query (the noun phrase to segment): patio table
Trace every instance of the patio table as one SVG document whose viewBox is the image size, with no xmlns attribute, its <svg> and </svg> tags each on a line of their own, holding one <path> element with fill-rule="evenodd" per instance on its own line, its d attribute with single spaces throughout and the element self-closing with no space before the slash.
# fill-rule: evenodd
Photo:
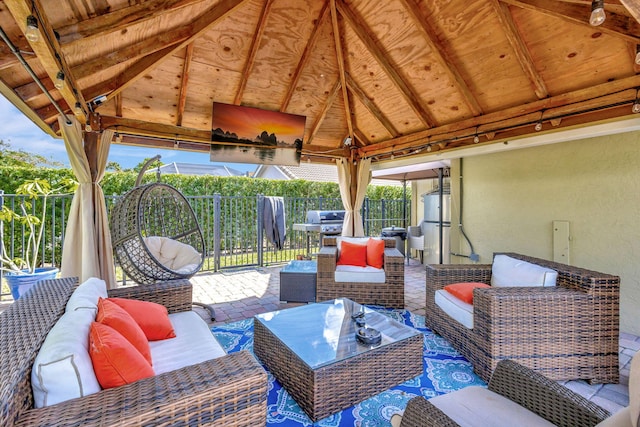
<svg viewBox="0 0 640 427">
<path fill-rule="evenodd" d="M 345 298 L 256 315 L 254 319 L 254 353 L 314 422 L 351 406 L 398 384 L 422 374 L 423 370 L 423 336 L 419 331 Z M 380 331 L 383 340 L 377 345 L 364 345 L 356 339 L 357 326 L 351 315 L 364 310 L 365 326 Z"/>
</svg>

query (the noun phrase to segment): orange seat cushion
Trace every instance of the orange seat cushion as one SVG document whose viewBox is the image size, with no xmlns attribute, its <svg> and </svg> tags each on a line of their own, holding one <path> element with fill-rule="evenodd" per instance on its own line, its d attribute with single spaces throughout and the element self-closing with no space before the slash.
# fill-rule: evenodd
<svg viewBox="0 0 640 427">
<path fill-rule="evenodd" d="M 355 266 L 366 267 L 367 263 L 367 245 L 363 244 L 357 244 L 346 241 L 342 241 L 341 246 L 339 258 L 336 265 L 350 265 Z"/>
<path fill-rule="evenodd" d="M 111 327 L 101 323 L 93 322 L 90 327 L 89 342 L 89 352 L 96 377 L 103 389 L 121 386 L 155 375 L 151 366 L 137 349 L 123 336 Z"/>
<path fill-rule="evenodd" d="M 113 302 L 125 310 L 136 322 L 140 327 L 149 341 L 163 340 L 176 337 L 173 327 L 169 319 L 167 309 L 162 305 L 152 302 L 121 298 L 108 298 Z"/>
<path fill-rule="evenodd" d="M 95 321 L 104 324 L 113 328 L 128 340 L 145 358 L 149 364 L 152 364 L 151 352 L 148 340 L 145 334 L 135 320 L 123 309 L 112 301 L 100 297 L 98 301 L 98 309 Z"/>
<path fill-rule="evenodd" d="M 378 268 L 383 268 L 384 262 L 384 253 L 385 243 L 383 240 L 370 238 L 367 242 L 367 264 L 373 267 Z"/>
<path fill-rule="evenodd" d="M 456 297 L 461 300 L 469 304 L 473 304 L 473 290 L 476 288 L 490 288 L 490 285 L 484 283 L 474 282 L 463 282 L 447 285 L 443 289 Z"/>
</svg>

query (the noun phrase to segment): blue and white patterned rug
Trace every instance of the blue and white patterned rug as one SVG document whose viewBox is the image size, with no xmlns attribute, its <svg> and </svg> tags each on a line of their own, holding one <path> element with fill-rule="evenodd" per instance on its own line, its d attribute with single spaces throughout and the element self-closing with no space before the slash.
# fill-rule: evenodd
<svg viewBox="0 0 640 427">
<path fill-rule="evenodd" d="M 336 427 L 341 426 L 370 427 L 388 426 L 392 415 L 403 410 L 411 398 L 421 395 L 427 398 L 446 393 L 471 385 L 486 385 L 473 371 L 471 364 L 454 349 L 448 342 L 425 327 L 424 316 L 415 315 L 405 310 L 391 310 L 378 307 L 368 306 L 424 333 L 424 347 L 423 351 L 424 371 L 422 375 L 390 389 L 334 415 L 318 421 L 314 424 L 269 372 L 267 426 L 273 427 L 306 426 Z M 246 349 L 253 352 L 253 318 L 214 327 L 212 331 L 225 350 L 229 353 Z"/>
</svg>

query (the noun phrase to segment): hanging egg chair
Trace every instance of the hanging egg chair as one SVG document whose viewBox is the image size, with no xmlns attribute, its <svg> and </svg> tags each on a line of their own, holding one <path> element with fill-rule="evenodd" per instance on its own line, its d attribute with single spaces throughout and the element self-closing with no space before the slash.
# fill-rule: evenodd
<svg viewBox="0 0 640 427">
<path fill-rule="evenodd" d="M 204 257 L 204 237 L 194 212 L 187 200 L 175 187 L 159 182 L 160 175 L 158 170 L 158 182 L 141 185 L 142 177 L 150 164 L 161 157 L 156 156 L 145 163 L 136 180 L 135 187 L 120 198 L 112 208 L 110 216 L 110 225 L 113 250 L 118 263 L 125 273 L 139 284 L 151 284 L 162 281 L 190 278 L 198 272 L 202 266 Z"/>
</svg>

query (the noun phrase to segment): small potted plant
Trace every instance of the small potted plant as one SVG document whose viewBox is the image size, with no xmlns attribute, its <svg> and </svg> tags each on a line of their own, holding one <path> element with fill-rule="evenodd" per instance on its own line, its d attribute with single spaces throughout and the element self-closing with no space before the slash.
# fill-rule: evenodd
<svg viewBox="0 0 640 427">
<path fill-rule="evenodd" d="M 47 202 L 50 195 L 72 192 L 78 184 L 74 180 L 66 179 L 54 187 L 47 181 L 42 179 L 27 180 L 16 189 L 16 194 L 25 196 L 19 205 L 19 212 L 15 212 L 4 204 L 0 212 L 0 226 L 4 226 L 4 222 L 14 221 L 24 225 L 26 235 L 25 243 L 24 258 L 18 258 L 10 259 L 7 255 L 4 239 L 0 242 L 2 246 L 0 252 L 0 269 L 6 272 L 5 277 L 11 289 L 13 297 L 17 299 L 36 283 L 41 280 L 55 278 L 59 270 L 55 267 L 39 266 L 38 258 L 45 227 L 45 218 L 47 211 Z M 41 199 L 41 207 L 35 215 L 32 209 L 34 201 L 39 198 Z"/>
</svg>

